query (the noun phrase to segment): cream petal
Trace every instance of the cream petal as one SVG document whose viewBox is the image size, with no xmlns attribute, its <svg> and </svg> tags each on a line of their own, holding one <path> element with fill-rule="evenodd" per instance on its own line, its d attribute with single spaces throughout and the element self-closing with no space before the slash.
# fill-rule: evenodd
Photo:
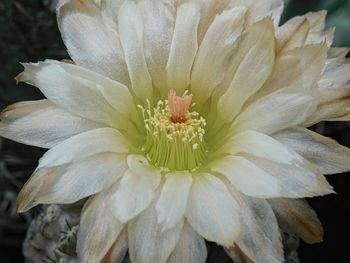
<svg viewBox="0 0 350 263">
<path fill-rule="evenodd" d="M 278 263 L 284 261 L 283 249 L 281 239 L 279 227 L 274 213 L 268 202 L 262 199 L 251 198 L 243 195 L 236 191 L 235 189 L 231 188 L 230 190 L 232 195 L 237 201 L 241 207 L 240 212 L 240 216 L 241 230 L 240 234 L 235 241 L 235 243 L 253 262 L 270 263 Z"/>
<path fill-rule="evenodd" d="M 143 20 L 145 55 L 149 72 L 152 78 L 153 83 L 157 88 L 162 96 L 168 95 L 166 89 L 167 85 L 166 66 L 169 56 L 170 50 L 175 24 L 176 10 L 171 0 L 144 0 L 140 2 L 139 7 Z"/>
<path fill-rule="evenodd" d="M 211 170 L 219 173 L 225 176 L 238 190 L 246 195 L 252 196 L 260 198 L 265 198 L 278 197 L 281 195 L 280 182 L 266 172 L 247 160 L 243 157 L 239 156 L 235 156 L 229 155 L 230 156 L 223 157 L 218 161 L 211 165 Z"/>
<path fill-rule="evenodd" d="M 276 162 L 286 164 L 303 165 L 303 158 L 293 151 L 289 149 L 285 146 L 276 140 L 271 137 L 261 133 L 254 131 L 246 131 L 232 137 L 222 148 L 218 150 L 218 155 L 223 154 L 229 154 L 233 155 L 240 154 L 247 154 L 256 156 L 270 160 Z"/>
<path fill-rule="evenodd" d="M 320 11 L 318 12 L 311 12 L 303 16 L 298 16 L 293 18 L 288 21 L 283 25 L 277 29 L 277 51 L 281 53 L 309 44 L 313 44 L 325 42 L 329 48 L 332 45 L 333 35 L 332 28 L 330 31 L 324 32 L 325 21 L 326 11 Z"/>
<path fill-rule="evenodd" d="M 136 263 L 166 263 L 170 255 L 177 245 L 181 232 L 183 224 L 182 222 L 178 224 L 173 228 L 162 231 L 161 227 L 157 222 L 157 213 L 155 207 L 157 199 L 155 199 L 149 208 L 142 213 L 128 224 L 128 230 L 129 252 L 131 262 Z"/>
<path fill-rule="evenodd" d="M 278 131 L 304 123 L 308 118 L 311 115 L 316 111 L 318 104 L 317 97 L 310 92 L 296 92 L 285 90 L 279 90 L 261 98 L 251 104 L 237 117 L 232 126 L 235 133 L 238 133 L 247 130 L 253 130 L 267 134 L 271 134 Z"/>
<path fill-rule="evenodd" d="M 197 107 L 201 108 L 202 104 L 209 98 L 215 87 L 221 83 L 224 77 L 227 65 L 234 50 L 235 44 L 243 29 L 244 21 L 244 17 L 246 9 L 242 7 L 237 7 L 232 9 L 224 11 L 222 14 L 217 15 L 213 22 L 206 33 L 197 53 L 191 77 L 191 92 L 195 98 Z"/>
<path fill-rule="evenodd" d="M 329 59 L 338 58 L 345 58 L 349 52 L 350 49 L 346 47 L 345 48 L 343 47 L 333 47 L 328 50 L 328 57 Z"/>
<path fill-rule="evenodd" d="M 138 98 L 143 100 L 147 99 L 152 100 L 153 94 L 152 80 L 150 74 L 149 74 L 145 57 L 144 40 L 143 23 L 141 13 L 136 4 L 131 1 L 125 1 L 121 7 L 118 14 L 118 26 L 120 34 L 120 39 L 124 52 L 133 90 Z"/>
<path fill-rule="evenodd" d="M 70 138 L 60 143 L 45 153 L 43 157 L 41 158 L 37 169 L 44 167 L 49 167 L 61 165 L 97 154 L 106 152 L 123 153 L 127 153 L 129 150 L 128 144 L 122 134 L 117 130 L 110 128 L 100 128 L 81 133 Z"/>
<path fill-rule="evenodd" d="M 276 59 L 276 62 L 274 70 L 271 75 L 262 88 L 253 98 L 257 99 L 272 93 L 277 90 L 282 89 L 299 90 L 303 92 L 306 90 L 310 90 L 316 87 L 326 62 L 327 54 L 327 46 L 323 43 L 319 44 L 316 44 L 304 46 L 300 48 L 294 49 L 284 53 Z"/>
<path fill-rule="evenodd" d="M 203 238 L 197 234 L 189 224 L 185 223 L 182 230 L 179 240 L 174 250 L 166 263 L 177 263 L 181 262 L 192 263 L 205 263 L 207 256 L 207 250 L 205 242 Z"/>
<path fill-rule="evenodd" d="M 70 55 L 77 64 L 126 84 L 130 82 L 128 77 L 127 70 L 118 34 L 115 30 L 108 25 L 104 23 L 100 9 L 91 1 L 61 0 L 57 7 L 57 13 L 58 25 L 62 35 L 63 40 L 67 48 Z"/>
<path fill-rule="evenodd" d="M 44 95 L 54 103 L 82 117 L 114 127 L 119 128 L 127 123 L 119 113 L 127 114 L 129 111 L 136 110 L 133 100 L 126 87 L 116 82 L 78 66 L 70 64 L 49 60 L 33 64 L 24 64 L 25 70 L 17 78 L 18 81 L 23 81 L 36 86 L 44 93 Z"/>
<path fill-rule="evenodd" d="M 126 171 L 121 180 L 119 186 L 117 190 L 111 197 L 111 210 L 114 215 L 122 222 L 126 222 L 130 220 L 136 216 L 148 207 L 154 198 L 155 193 L 154 192 L 158 186 L 160 182 L 160 173 L 155 173 L 152 175 L 134 174 L 130 169 Z"/>
<path fill-rule="evenodd" d="M 324 195 L 334 193 L 332 186 L 328 183 L 324 176 L 311 165 L 304 161 L 303 165 L 296 165 L 284 164 L 265 159 L 260 157 L 250 156 L 245 157 L 254 164 L 259 167 L 272 176 L 279 182 L 281 194 L 280 197 L 296 198 L 311 197 Z"/>
<path fill-rule="evenodd" d="M 258 21 L 266 17 L 270 16 L 273 18 L 274 24 L 276 27 L 278 25 L 283 11 L 284 5 L 283 1 L 281 0 L 258 0 L 260 1 L 252 0 L 241 0 L 241 2 L 244 6 L 248 7 L 247 20 L 247 25 L 250 25 L 257 21 Z"/>
<path fill-rule="evenodd" d="M 206 239 L 227 247 L 232 246 L 235 239 L 240 231 L 240 226 L 238 216 L 238 205 L 234 199 L 230 195 L 227 188 L 221 180 L 212 175 L 203 173 L 193 175 L 193 182 L 190 193 L 187 207 L 186 216 L 190 224 L 194 229 L 198 233 Z"/>
<path fill-rule="evenodd" d="M 180 172 L 174 172 L 166 175 L 166 179 L 161 191 L 159 199 L 157 203 L 156 208 L 158 215 L 158 224 L 162 225 L 164 229 L 171 229 L 176 225 L 183 219 L 186 209 L 188 196 L 192 182 L 192 176 L 190 173 Z"/>
<path fill-rule="evenodd" d="M 107 253 L 101 262 L 102 263 L 125 263 L 124 259 L 127 253 L 128 248 L 127 231 L 126 232 L 127 227 L 125 227 L 120 234 L 119 234 L 117 239 Z"/>
<path fill-rule="evenodd" d="M 331 174 L 344 172 L 350 170 L 350 149 L 339 144 L 335 141 L 304 128 L 295 128 L 291 129 L 285 130 L 273 135 L 275 139 L 286 145 L 315 165 L 323 174 Z"/>
<path fill-rule="evenodd" d="M 56 203 L 61 204 L 68 203 L 72 203 L 91 195 L 99 192 L 115 183 L 122 175 L 127 168 L 125 156 L 115 153 L 103 153 L 83 159 L 68 165 L 54 166 L 56 167 L 38 169 L 32 176 L 22 189 L 18 197 L 18 209 L 20 213 L 28 210 L 38 204 L 51 203 Z"/>
<path fill-rule="evenodd" d="M 125 0 L 101 0 L 101 11 L 103 18 L 109 22 L 112 22 L 112 24 L 109 24 L 115 29 L 117 29 L 118 19 L 118 14 L 121 7 Z"/>
<path fill-rule="evenodd" d="M 276 49 L 278 53 L 282 53 L 292 49 L 300 47 L 304 45 L 306 41 L 308 33 L 310 29 L 310 24 L 307 18 L 303 16 L 298 16 L 291 19 L 281 26 L 276 29 L 277 47 Z"/>
<path fill-rule="evenodd" d="M 172 88 L 178 92 L 178 94 L 182 94 L 188 87 L 190 83 L 190 75 L 194 60 L 198 47 L 197 36 L 197 32 L 200 15 L 199 6 L 194 2 L 187 2 L 180 5 L 177 9 L 174 33 L 171 46 L 169 57 L 166 68 L 167 72 L 167 81 L 169 88 Z"/>
<path fill-rule="evenodd" d="M 321 103 L 330 102 L 330 101 L 348 97 L 350 93 L 350 60 L 346 58 L 347 59 L 341 58 L 336 59 L 331 59 L 327 60 L 326 67 L 318 83 L 319 89 L 321 93 Z"/>
<path fill-rule="evenodd" d="M 107 191 L 96 195 L 88 200 L 84 206 L 81 214 L 79 230 L 77 240 L 77 253 L 81 262 L 99 262 L 103 259 L 117 239 L 124 226 L 124 225 L 115 218 L 111 213 L 108 206 L 110 201 L 110 193 Z M 101 216 L 103 216 L 103 223 L 97 223 L 101 220 Z"/>
<path fill-rule="evenodd" d="M 28 101 L 16 103 L 9 106 L 4 110 L 2 112 L 0 116 L 0 136 L 22 143 L 45 148 L 50 148 L 67 139 L 77 134 L 101 127 L 102 125 L 92 121 L 87 120 L 72 114 L 58 107 L 48 100 L 40 100 L 36 101 Z"/>
<path fill-rule="evenodd" d="M 192 2 L 194 2 L 200 6 L 200 19 L 198 27 L 198 43 L 201 43 L 208 29 L 213 22 L 217 15 L 221 14 L 225 9 L 231 8 L 237 6 L 240 0 L 223 0 L 219 1 L 215 0 L 192 0 Z"/>
<path fill-rule="evenodd" d="M 323 238 L 323 229 L 321 223 L 318 218 L 314 210 L 309 206 L 307 202 L 301 199 L 291 199 L 279 198 L 277 199 L 270 199 L 269 202 L 273 209 L 279 222 L 281 229 L 289 233 L 296 234 L 300 237 L 306 242 L 310 244 L 322 242 Z"/>
<path fill-rule="evenodd" d="M 246 100 L 252 95 L 260 89 L 269 76 L 274 66 L 275 47 L 274 32 L 274 27 L 270 18 L 268 18 L 258 22 L 249 28 L 242 34 L 238 49 L 232 59 L 231 69 L 233 78 L 228 88 L 218 101 L 217 110 L 220 114 L 218 116 L 218 123 L 226 122 L 231 122 L 241 109 Z"/>
</svg>

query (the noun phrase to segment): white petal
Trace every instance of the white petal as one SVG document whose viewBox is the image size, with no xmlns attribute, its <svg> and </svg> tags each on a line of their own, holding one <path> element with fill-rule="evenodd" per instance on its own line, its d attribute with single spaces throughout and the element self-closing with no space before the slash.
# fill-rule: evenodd
<svg viewBox="0 0 350 263">
<path fill-rule="evenodd" d="M 127 253 L 128 248 L 127 231 L 127 227 L 125 227 L 119 235 L 117 239 L 103 259 L 101 263 L 125 263 L 124 259 Z"/>
<path fill-rule="evenodd" d="M 305 161 L 303 164 L 298 166 L 278 163 L 273 161 L 262 158 L 250 156 L 246 156 L 247 159 L 252 162 L 256 165 L 275 178 L 279 182 L 281 194 L 279 195 L 282 197 L 294 198 L 311 197 L 324 195 L 334 193 L 332 186 L 329 184 L 322 174 L 309 164 Z"/>
<path fill-rule="evenodd" d="M 349 52 L 350 49 L 348 48 L 331 47 L 328 51 L 328 57 L 329 59 L 338 58 L 345 58 Z"/>
<path fill-rule="evenodd" d="M 339 144 L 335 141 L 304 128 L 296 128 L 285 130 L 273 135 L 274 138 L 295 151 L 312 163 L 324 174 L 329 174 L 345 172 L 350 170 L 350 149 Z"/>
<path fill-rule="evenodd" d="M 238 193 L 235 189 L 231 189 L 231 193 L 240 205 L 240 220 L 242 229 L 238 238 L 234 241 L 238 246 L 253 262 L 270 263 L 278 263 L 284 261 L 283 249 L 281 239 L 279 227 L 275 215 L 268 202 L 262 199 L 250 198 Z"/>
<path fill-rule="evenodd" d="M 323 238 L 323 231 L 321 223 L 318 218 L 315 212 L 307 203 L 307 202 L 301 199 L 288 199 L 280 198 L 278 199 L 270 199 L 269 202 L 273 209 L 278 219 L 281 229 L 289 233 L 296 234 L 300 237 L 306 242 L 312 244 L 321 242 Z"/>
<path fill-rule="evenodd" d="M 139 216 L 128 224 L 129 253 L 131 262 L 136 263 L 152 263 L 157 262 L 162 263 L 166 263 L 168 258 L 178 242 L 183 224 L 182 222 L 171 229 L 169 229 L 162 231 L 160 226 L 157 222 L 157 213 L 155 208 L 156 200 L 154 200 L 150 207 Z"/>
<path fill-rule="evenodd" d="M 119 38 L 118 33 L 112 29 L 109 25 L 105 24 L 102 18 L 100 9 L 91 1 L 61 0 L 57 8 L 57 13 L 58 23 L 62 36 L 64 42 L 70 55 L 77 64 L 121 82 L 128 85 L 129 81 L 126 66 Z"/>
<path fill-rule="evenodd" d="M 156 208 L 158 215 L 158 223 L 162 225 L 164 229 L 169 229 L 175 226 L 182 220 L 186 210 L 188 196 L 192 182 L 192 176 L 190 173 L 180 172 L 174 172 L 166 175 L 166 180 L 161 192 L 159 199 L 157 203 Z"/>
<path fill-rule="evenodd" d="M 267 134 L 271 134 L 280 130 L 298 125 L 305 122 L 311 114 L 312 114 L 316 111 L 318 104 L 317 98 L 312 93 L 302 92 L 295 92 L 283 90 L 279 90 L 254 102 L 245 109 L 243 111 L 236 119 L 233 124 L 233 130 L 237 133 L 247 130 L 255 130 Z"/>
<path fill-rule="evenodd" d="M 340 59 L 331 59 L 327 60 L 326 67 L 323 73 L 319 82 L 318 83 L 321 94 L 321 103 L 330 102 L 330 101 L 348 97 L 350 90 L 350 59 L 338 58 Z"/>
<path fill-rule="evenodd" d="M 270 18 L 267 18 L 255 24 L 249 28 L 243 34 L 237 51 L 232 58 L 232 72 L 233 78 L 228 89 L 219 99 L 217 108 L 219 121 L 227 123 L 232 121 L 233 119 L 241 109 L 246 100 L 257 91 L 260 89 L 271 73 L 274 64 L 275 50 L 274 27 Z"/>
<path fill-rule="evenodd" d="M 245 154 L 245 153 L 256 156 L 268 159 L 277 162 L 287 164 L 294 164 L 298 165 L 303 163 L 303 158 L 291 150 L 290 150 L 282 144 L 276 140 L 271 137 L 261 133 L 254 131 L 246 131 L 232 137 L 219 151 L 220 155 L 225 153 L 229 154 L 234 155 L 241 153 Z"/>
<path fill-rule="evenodd" d="M 177 263 L 181 262 L 192 263 L 205 263 L 207 256 L 207 250 L 205 242 L 203 238 L 197 234 L 189 224 L 185 223 L 181 233 L 180 238 L 175 249 L 166 263 Z"/>
<path fill-rule="evenodd" d="M 246 195 L 252 196 L 260 198 L 266 198 L 277 197 L 281 195 L 279 183 L 276 179 L 255 165 L 244 158 L 239 156 L 235 156 L 229 155 L 221 158 L 211 166 L 211 170 L 220 173 L 226 177 L 238 190 Z"/>
<path fill-rule="evenodd" d="M 123 153 L 127 153 L 129 150 L 128 144 L 126 143 L 125 139 L 121 133 L 114 129 L 110 128 L 101 128 L 81 133 L 70 138 L 57 145 L 45 153 L 43 157 L 40 159 L 39 164 L 37 169 L 47 166 L 55 166 L 60 165 L 71 162 L 76 160 L 85 158 L 96 154 L 106 152 Z"/>
<path fill-rule="evenodd" d="M 327 46 L 324 43 L 309 45 L 286 52 L 277 58 L 274 70 L 270 77 L 259 92 L 255 96 L 255 98 L 260 98 L 277 90 L 282 89 L 292 89 L 299 90 L 303 92 L 306 90 L 310 90 L 316 87 L 317 83 L 324 68 L 327 56 Z"/>
<path fill-rule="evenodd" d="M 87 201 L 83 209 L 81 214 L 77 245 L 77 252 L 81 262 L 100 262 L 105 256 L 117 239 L 124 225 L 115 218 L 110 212 L 108 207 L 110 200 L 109 201 L 110 195 L 106 190 L 106 192 L 98 194 Z M 102 219 L 104 223 L 98 223 Z M 103 216 L 103 219 L 100 217 Z"/>
<path fill-rule="evenodd" d="M 22 143 L 45 148 L 50 148 L 71 137 L 82 132 L 101 127 L 101 124 L 81 118 L 62 109 L 47 100 L 41 100 L 37 101 L 29 101 L 16 103 L 9 106 L 0 114 L 0 136 Z"/>
<path fill-rule="evenodd" d="M 127 168 L 126 163 L 125 156 L 114 153 L 103 153 L 80 160 L 69 165 L 63 165 L 50 168 L 42 168 L 37 170 L 25 185 L 18 197 L 18 211 L 25 211 L 41 203 L 56 203 L 60 204 L 67 203 L 72 203 L 88 196 L 99 192 L 104 189 L 109 187 L 119 179 Z"/>
<path fill-rule="evenodd" d="M 125 57 L 129 72 L 132 86 L 132 88 L 138 98 L 143 100 L 147 99 L 152 100 L 152 80 L 148 70 L 145 58 L 145 53 L 143 43 L 143 27 L 141 14 L 136 4 L 131 1 L 125 1 L 119 10 L 118 23 L 121 43 L 125 54 Z"/>
<path fill-rule="evenodd" d="M 231 196 L 223 182 L 217 178 L 209 174 L 197 174 L 193 176 L 193 182 L 189 197 L 186 216 L 190 224 L 195 230 L 198 233 L 206 239 L 228 247 L 232 245 L 240 230 L 240 226 L 238 218 L 238 206 L 234 199 Z"/>
<path fill-rule="evenodd" d="M 126 87 L 116 82 L 78 66 L 71 64 L 48 60 L 47 61 L 33 64 L 24 64 L 25 71 L 16 78 L 20 81 L 23 81 L 36 86 L 44 93 L 44 95 L 54 103 L 74 113 L 88 119 L 115 127 L 119 128 L 125 124 L 126 122 L 118 112 L 126 114 L 133 109 L 136 110 L 131 96 Z"/>
<path fill-rule="evenodd" d="M 196 57 L 191 78 L 191 92 L 194 96 L 196 100 L 196 105 L 200 107 L 210 96 L 215 87 L 221 83 L 225 75 L 226 68 L 230 58 L 234 50 L 235 44 L 243 29 L 244 21 L 244 17 L 246 9 L 241 7 L 237 7 L 230 10 L 225 11 L 221 14 L 217 15 L 213 22 L 210 26 L 201 44 Z"/>
<path fill-rule="evenodd" d="M 194 2 L 200 6 L 200 21 L 198 27 L 198 42 L 200 43 L 203 39 L 208 29 L 217 15 L 221 14 L 225 9 L 231 8 L 237 6 L 239 0 L 219 0 L 221 1 L 213 0 L 193 0 L 193 3 Z"/>
<path fill-rule="evenodd" d="M 190 83 L 190 75 L 194 60 L 198 47 L 197 36 L 197 32 L 200 15 L 198 5 L 193 2 L 186 2 L 177 8 L 175 27 L 169 57 L 166 68 L 167 70 L 167 80 L 169 87 L 175 89 L 181 95 L 188 87 Z"/>
<path fill-rule="evenodd" d="M 135 217 L 149 206 L 152 201 L 154 197 L 154 191 L 158 186 L 160 182 L 160 173 L 148 174 L 134 174 L 130 169 L 126 171 L 121 180 L 118 188 L 116 192 L 112 195 L 111 200 L 111 209 L 113 214 L 122 222 L 126 222 Z"/>
<path fill-rule="evenodd" d="M 175 20 L 176 10 L 171 0 L 142 0 L 139 5 L 143 20 L 145 55 L 150 75 L 154 84 L 158 89 L 161 95 L 166 95 L 167 80 L 166 77 L 166 65 L 168 60 L 175 24 Z"/>
<path fill-rule="evenodd" d="M 279 23 L 283 10 L 284 4 L 282 0 L 258 0 L 260 1 L 252 0 L 241 0 L 242 4 L 248 7 L 247 22 L 248 25 L 250 25 L 257 21 L 258 21 L 266 17 L 270 16 L 274 19 L 274 24 L 276 27 Z"/>
</svg>

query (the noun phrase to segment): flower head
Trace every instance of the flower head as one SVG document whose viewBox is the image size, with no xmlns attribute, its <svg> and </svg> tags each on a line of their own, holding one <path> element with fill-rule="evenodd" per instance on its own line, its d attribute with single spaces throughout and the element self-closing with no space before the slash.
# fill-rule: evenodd
<svg viewBox="0 0 350 263">
<path fill-rule="evenodd" d="M 25 70 L 16 78 L 38 87 L 48 99 L 16 103 L 6 108 L 1 115 L 0 135 L 24 143 L 49 149 L 18 197 L 18 210 L 22 212 L 43 203 L 70 203 L 89 197 L 83 209 L 78 237 L 78 252 L 81 262 L 100 262 L 107 257 L 124 258 L 127 248 L 132 262 L 205 262 L 207 254 L 204 240 L 213 241 L 229 249 L 236 245 L 254 262 L 283 262 L 283 254 L 277 217 L 283 230 L 296 233 L 308 243 L 322 241 L 322 228 L 314 212 L 301 198 L 328 194 L 334 192 L 323 175 L 350 170 L 350 150 L 306 128 L 323 120 L 349 120 L 349 82 L 350 64 L 345 57 L 348 49 L 331 48 L 333 30 L 324 32 L 324 11 L 294 18 L 278 27 L 283 5 L 281 0 L 186 0 L 102 0 L 100 7 L 89 0 L 61 0 L 57 7 L 58 23 L 65 43 L 74 64 L 49 60 L 32 64 L 24 64 Z"/>
</svg>

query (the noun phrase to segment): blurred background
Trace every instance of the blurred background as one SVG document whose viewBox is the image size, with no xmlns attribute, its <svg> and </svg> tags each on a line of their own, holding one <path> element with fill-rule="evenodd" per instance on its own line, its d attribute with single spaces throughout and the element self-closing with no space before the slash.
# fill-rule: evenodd
<svg viewBox="0 0 350 263">
<path fill-rule="evenodd" d="M 0 110 L 10 104 L 18 101 L 39 99 L 43 96 L 36 88 L 23 84 L 17 86 L 13 78 L 23 70 L 19 62 L 34 62 L 48 58 L 61 60 L 68 57 L 58 31 L 54 12 L 56 0 L 0 0 Z M 15 200 L 19 190 L 35 168 L 40 157 L 44 153 L 43 149 L 31 147 L 0 138 L 0 263 L 19 263 L 24 262 L 22 254 L 22 245 L 25 234 L 30 222 L 37 211 L 19 216 L 15 213 L 16 207 Z M 316 245 L 307 245 L 301 242 L 298 252 L 301 262 L 350 262 L 350 174 L 327 176 L 338 194 L 320 198 L 315 198 L 308 200 L 317 212 L 323 224 L 325 231 L 324 242 Z M 327 27 L 336 27 L 336 32 L 334 46 L 350 46 L 350 0 L 286 0 L 286 7 L 283 17 L 282 22 L 294 16 L 304 14 L 310 11 L 315 11 L 324 9 L 328 10 Z M 350 123 L 322 123 L 313 128 L 317 131 L 335 139 L 341 143 L 350 147 Z M 217 260 L 212 262 L 222 262 Z"/>
</svg>

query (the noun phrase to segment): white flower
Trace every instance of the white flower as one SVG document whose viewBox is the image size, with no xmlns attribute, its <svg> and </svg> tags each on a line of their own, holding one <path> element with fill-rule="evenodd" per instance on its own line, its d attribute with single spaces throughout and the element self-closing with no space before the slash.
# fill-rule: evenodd
<svg viewBox="0 0 350 263">
<path fill-rule="evenodd" d="M 314 212 L 301 198 L 328 194 L 334 191 L 322 175 L 350 170 L 350 150 L 329 139 L 311 131 L 306 128 L 323 120 L 349 120 L 350 64 L 345 58 L 348 48 L 330 48 L 334 30 L 324 32 L 325 12 L 311 13 L 293 19 L 277 27 L 284 4 L 279 0 L 137 0 L 102 0 L 101 7 L 88 0 L 61 0 L 58 6 L 58 23 L 64 40 L 74 64 L 49 60 L 33 64 L 24 64 L 25 70 L 16 78 L 38 87 L 48 99 L 37 101 L 21 102 L 10 106 L 1 114 L 0 135 L 16 141 L 50 149 L 40 161 L 38 167 L 19 195 L 18 208 L 22 212 L 42 203 L 71 203 L 90 196 L 83 209 L 78 240 L 78 254 L 82 262 L 99 262 L 106 256 L 118 261 L 128 251 L 133 263 L 181 262 L 192 263 L 205 262 L 207 254 L 204 238 L 229 248 L 236 245 L 254 262 L 283 262 L 283 256 L 276 215 L 283 229 L 297 234 L 307 242 L 314 243 L 322 240 L 322 228 Z"/>
</svg>

